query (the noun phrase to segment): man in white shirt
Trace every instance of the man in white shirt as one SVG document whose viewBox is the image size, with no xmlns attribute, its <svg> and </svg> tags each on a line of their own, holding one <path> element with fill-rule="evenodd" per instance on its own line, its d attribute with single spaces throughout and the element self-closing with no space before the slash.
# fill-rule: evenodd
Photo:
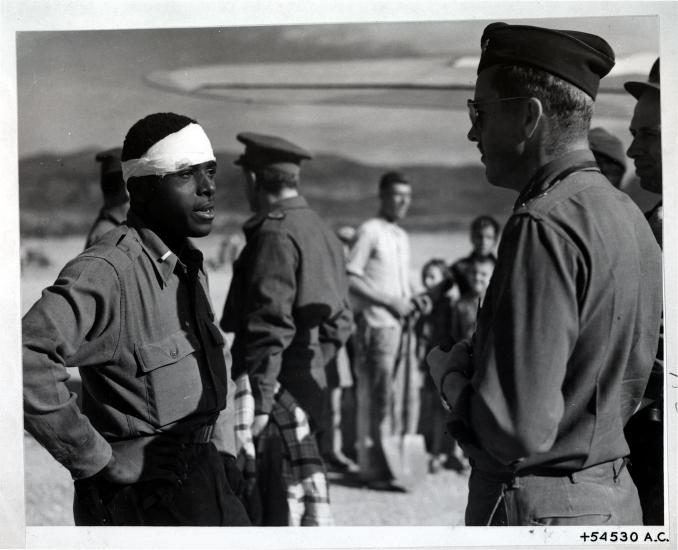
<svg viewBox="0 0 678 550">
<path fill-rule="evenodd" d="M 357 431 L 358 435 L 357 450 L 361 479 L 371 487 L 377 489 L 395 489 L 381 446 L 381 438 L 402 431 L 403 418 L 399 413 L 404 405 L 399 391 L 396 400 L 393 396 L 402 382 L 393 376 L 401 341 L 403 321 L 414 309 L 409 281 L 410 248 L 407 233 L 396 224 L 405 217 L 411 202 L 411 184 L 405 176 L 397 172 L 388 172 L 380 179 L 379 190 L 380 208 L 377 216 L 366 221 L 359 228 L 347 262 L 350 288 L 356 314 L 356 339 Z M 410 414 L 404 431 L 410 432 L 411 421 L 416 414 L 415 407 L 409 407 Z M 410 384 L 408 398 L 419 390 Z"/>
</svg>

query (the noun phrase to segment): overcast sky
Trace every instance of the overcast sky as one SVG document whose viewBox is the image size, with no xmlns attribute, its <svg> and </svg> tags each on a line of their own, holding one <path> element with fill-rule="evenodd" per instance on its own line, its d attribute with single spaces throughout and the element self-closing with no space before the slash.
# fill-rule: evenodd
<svg viewBox="0 0 678 550">
<path fill-rule="evenodd" d="M 244 129 L 284 135 L 317 152 L 334 152 L 367 162 L 408 163 L 430 162 L 453 163 L 477 160 L 475 147 L 464 139 L 469 123 L 464 109 L 442 111 L 356 107 L 250 105 L 184 96 L 151 88 L 142 79 L 152 71 L 220 63 L 244 63 L 387 58 L 444 55 L 454 59 L 466 55 L 477 55 L 480 36 L 489 19 L 484 21 L 202 28 L 180 29 L 22 32 L 17 35 L 17 70 L 19 129 L 19 153 L 21 157 L 40 152 L 66 153 L 89 147 L 105 148 L 120 144 L 128 128 L 138 119 L 152 112 L 169 110 L 195 117 L 203 124 L 217 149 L 238 149 L 234 135 Z M 619 57 L 640 53 L 658 54 L 657 17 L 629 17 L 523 20 L 511 21 L 592 32 L 604 36 Z M 628 118 L 598 121 L 627 140 Z M 628 97 L 629 114 L 634 102 Z"/>
</svg>

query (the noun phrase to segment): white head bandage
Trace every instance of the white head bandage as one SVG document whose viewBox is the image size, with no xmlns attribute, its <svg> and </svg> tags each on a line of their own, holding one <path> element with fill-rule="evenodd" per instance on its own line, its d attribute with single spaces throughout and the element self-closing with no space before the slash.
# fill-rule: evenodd
<svg viewBox="0 0 678 550">
<path fill-rule="evenodd" d="M 153 145 L 142 157 L 122 162 L 123 179 L 126 183 L 129 178 L 151 175 L 161 176 L 183 170 L 197 164 L 216 160 L 209 139 L 200 125 L 191 123 L 178 131 L 167 136 Z"/>
</svg>

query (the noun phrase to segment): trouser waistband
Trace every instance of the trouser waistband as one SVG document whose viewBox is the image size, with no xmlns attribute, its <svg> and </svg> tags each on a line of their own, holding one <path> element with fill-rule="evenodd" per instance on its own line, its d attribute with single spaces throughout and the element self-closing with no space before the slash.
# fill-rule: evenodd
<svg viewBox="0 0 678 550">
<path fill-rule="evenodd" d="M 499 474 L 475 469 L 474 473 L 481 477 L 494 482 L 504 484 L 510 487 L 515 488 L 519 487 L 521 478 L 532 477 L 566 477 L 575 483 L 597 471 L 606 472 L 611 472 L 611 478 L 615 481 L 625 468 L 629 460 L 628 457 L 622 457 L 613 460 L 601 463 L 577 470 L 571 471 L 556 470 L 547 468 L 534 467 L 519 471 L 512 474 Z"/>
<path fill-rule="evenodd" d="M 173 434 L 168 434 L 184 443 L 201 444 L 206 444 L 211 441 L 215 426 L 214 424 L 207 424 L 188 433 L 175 435 Z"/>
<path fill-rule="evenodd" d="M 162 439 L 176 442 L 182 444 L 206 444 L 210 442 L 215 429 L 215 424 L 211 423 L 195 428 L 188 432 L 183 433 L 167 432 L 162 432 L 141 436 L 132 439 L 141 439 L 145 440 L 144 445 L 150 444 L 157 440 Z M 131 441 L 131 439 L 121 440 L 108 441 L 114 446 L 119 442 L 123 446 L 125 441 Z"/>
</svg>

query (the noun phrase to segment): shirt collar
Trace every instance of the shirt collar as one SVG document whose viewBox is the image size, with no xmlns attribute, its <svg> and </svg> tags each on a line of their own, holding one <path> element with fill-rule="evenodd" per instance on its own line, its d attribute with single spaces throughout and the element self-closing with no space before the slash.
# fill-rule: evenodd
<svg viewBox="0 0 678 550">
<path fill-rule="evenodd" d="M 303 196 L 298 195 L 290 198 L 283 199 L 272 204 L 267 211 L 267 213 L 272 212 L 278 210 L 286 210 L 298 208 L 303 208 L 308 207 L 307 202 Z"/>
<path fill-rule="evenodd" d="M 184 247 L 181 253 L 185 263 L 175 255 L 158 235 L 154 231 L 147 227 L 141 219 L 130 210 L 127 216 L 127 225 L 135 229 L 139 237 L 139 241 L 144 251 L 149 258 L 157 275 L 164 285 L 168 280 L 178 265 L 185 268 L 187 264 L 192 264 L 202 271 L 203 254 L 196 248 L 192 244 L 189 239 L 186 239 Z"/>
<path fill-rule="evenodd" d="M 526 186 L 522 189 L 516 202 L 516 207 L 547 191 L 563 172 L 577 165 L 593 164 L 593 166 L 597 166 L 592 152 L 588 149 L 578 149 L 567 153 L 560 157 L 549 162 L 538 169 Z"/>
<path fill-rule="evenodd" d="M 250 235 L 270 214 L 277 211 L 282 211 L 303 208 L 307 208 L 308 204 L 305 198 L 300 195 L 280 200 L 270 205 L 265 209 L 257 213 L 246 221 L 243 227 L 246 236 Z"/>
<path fill-rule="evenodd" d="M 100 211 L 100 216 L 109 219 L 118 225 L 120 225 L 125 221 L 126 217 L 126 212 L 127 210 L 125 206 L 118 205 L 111 207 L 103 207 Z"/>
</svg>

